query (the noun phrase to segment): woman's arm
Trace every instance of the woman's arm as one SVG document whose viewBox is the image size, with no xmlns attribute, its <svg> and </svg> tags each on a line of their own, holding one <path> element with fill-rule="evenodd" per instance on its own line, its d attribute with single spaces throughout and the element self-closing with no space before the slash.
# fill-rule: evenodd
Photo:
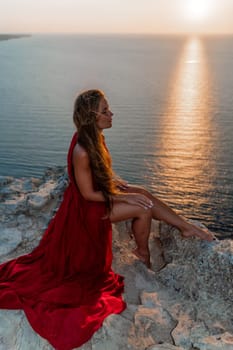
<svg viewBox="0 0 233 350">
<path fill-rule="evenodd" d="M 97 201 L 104 202 L 105 199 L 101 191 L 95 191 L 93 185 L 92 176 L 92 172 L 91 170 L 89 157 L 87 153 L 84 148 L 77 144 L 74 149 L 73 154 L 73 162 L 74 172 L 76 183 L 82 195 L 86 200 L 93 201 Z M 145 208 L 152 206 L 152 202 L 147 197 L 142 194 L 138 193 L 119 193 L 112 196 L 113 202 L 123 202 L 134 205 L 138 205 Z"/>
<path fill-rule="evenodd" d="M 73 162 L 74 172 L 76 183 L 82 195 L 86 200 L 95 201 L 100 201 L 104 203 L 105 199 L 101 191 L 95 191 L 93 185 L 92 176 L 92 172 L 90 166 L 90 162 L 89 157 L 87 153 L 84 148 L 77 144 L 74 149 L 73 154 Z"/>
</svg>

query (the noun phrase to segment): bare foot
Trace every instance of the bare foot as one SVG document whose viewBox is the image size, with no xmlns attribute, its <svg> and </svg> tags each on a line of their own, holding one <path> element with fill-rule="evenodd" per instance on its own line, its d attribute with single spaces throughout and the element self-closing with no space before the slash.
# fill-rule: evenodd
<svg viewBox="0 0 233 350">
<path fill-rule="evenodd" d="M 150 254 L 148 253 L 143 253 L 139 252 L 138 248 L 137 248 L 131 252 L 133 253 L 133 254 L 138 257 L 140 261 L 141 261 L 149 268 L 151 267 L 150 256 Z"/>
<path fill-rule="evenodd" d="M 203 240 L 209 241 L 213 241 L 215 238 L 214 234 L 206 229 L 202 229 L 190 223 L 187 224 L 189 225 L 185 228 L 187 229 L 182 230 L 182 235 L 187 238 L 195 236 L 198 237 Z"/>
</svg>

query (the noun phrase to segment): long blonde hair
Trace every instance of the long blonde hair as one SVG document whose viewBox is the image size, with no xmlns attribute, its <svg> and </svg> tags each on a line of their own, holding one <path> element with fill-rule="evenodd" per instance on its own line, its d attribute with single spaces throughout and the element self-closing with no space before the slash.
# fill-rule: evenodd
<svg viewBox="0 0 233 350">
<path fill-rule="evenodd" d="M 114 175 L 111 164 L 111 158 L 105 145 L 103 136 L 97 127 L 96 120 L 96 114 L 98 110 L 100 102 L 104 97 L 104 93 L 99 90 L 87 90 L 77 96 L 74 105 L 73 120 L 78 132 L 78 143 L 85 149 L 88 154 L 90 161 L 94 183 L 98 190 L 102 191 L 105 199 L 108 210 L 111 210 L 112 206 L 112 202 L 111 195 L 115 194 L 117 191 L 113 181 L 113 177 Z"/>
</svg>

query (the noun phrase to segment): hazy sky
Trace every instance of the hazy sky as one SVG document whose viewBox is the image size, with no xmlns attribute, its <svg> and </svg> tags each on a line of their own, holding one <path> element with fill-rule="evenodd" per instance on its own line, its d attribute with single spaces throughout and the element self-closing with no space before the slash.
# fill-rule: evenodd
<svg viewBox="0 0 233 350">
<path fill-rule="evenodd" d="M 233 33 L 233 0 L 36 0 L 0 0 L 0 33 L 9 33 L 24 32 L 33 33 L 37 32 L 68 33 L 183 33 L 197 32 L 210 33 Z"/>
</svg>

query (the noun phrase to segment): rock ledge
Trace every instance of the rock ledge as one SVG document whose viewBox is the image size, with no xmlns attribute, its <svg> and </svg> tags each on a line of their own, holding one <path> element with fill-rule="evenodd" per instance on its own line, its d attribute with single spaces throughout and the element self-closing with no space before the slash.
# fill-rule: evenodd
<svg viewBox="0 0 233 350">
<path fill-rule="evenodd" d="M 93 337 L 90 341 L 78 349 L 83 350 L 233 350 L 233 241 L 227 240 L 208 243 L 195 239 L 182 239 L 177 230 L 163 223 L 153 222 L 150 244 L 152 259 L 152 270 L 148 270 L 131 252 L 134 246 L 134 241 L 128 237 L 125 222 L 113 226 L 113 247 L 114 257 L 113 266 L 114 270 L 125 276 L 125 297 L 128 307 L 122 314 L 109 316 L 104 322 L 103 326 Z M 29 253 L 38 243 L 49 221 L 59 205 L 62 198 L 63 192 L 67 185 L 67 176 L 64 166 L 47 170 L 43 178 L 39 179 L 15 179 L 11 177 L 0 177 L 0 215 L 1 219 L 0 230 L 0 262 L 6 261 L 22 254 Z M 43 350 L 52 350 L 51 345 L 32 330 L 22 311 L 0 310 L 0 350 Z M 158 236 L 160 237 L 164 253 L 164 257 L 161 252 Z"/>
</svg>

